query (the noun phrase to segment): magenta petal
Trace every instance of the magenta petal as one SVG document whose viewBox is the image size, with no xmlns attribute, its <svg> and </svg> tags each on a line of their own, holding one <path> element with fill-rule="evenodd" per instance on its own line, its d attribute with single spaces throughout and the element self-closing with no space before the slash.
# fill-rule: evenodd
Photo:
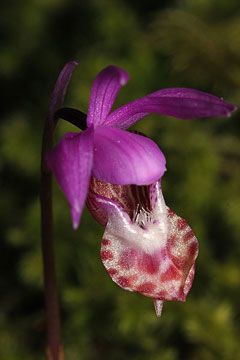
<svg viewBox="0 0 240 360">
<path fill-rule="evenodd" d="M 101 180 L 115 184 L 123 185 L 127 184 L 146 185 L 155 182 L 161 178 L 166 169 L 165 167 L 166 163 L 164 155 L 158 147 L 153 141 L 146 137 L 115 128 L 105 127 L 102 126 L 97 128 L 94 135 L 94 157 L 93 176 Z"/>
<path fill-rule="evenodd" d="M 48 152 L 46 160 L 49 167 L 55 176 L 70 205 L 73 224 L 73 228 L 77 229 L 87 195 L 93 160 L 93 129 L 90 128 L 78 134 L 79 133 L 67 133 L 53 149 Z"/>
<path fill-rule="evenodd" d="M 93 84 L 91 91 L 89 106 L 88 116 L 87 121 L 88 126 L 92 125 L 96 126 L 104 123 L 104 122 L 112 107 L 114 101 L 121 87 L 127 83 L 128 79 L 128 74 L 122 69 L 115 66 L 111 65 L 102 70 L 97 76 Z"/>
<path fill-rule="evenodd" d="M 160 90 L 122 106 L 110 114 L 105 122 L 105 125 L 114 126 L 121 128 L 127 128 L 131 126 L 139 120 L 150 113 L 158 113 L 158 114 L 171 116 L 182 119 L 213 117 L 221 117 L 230 116 L 232 112 L 237 108 L 233 105 L 226 102 L 222 99 L 207 93 L 193 89 L 181 88 L 171 88 Z"/>
<path fill-rule="evenodd" d="M 67 88 L 72 75 L 73 71 L 78 64 L 76 61 L 71 61 L 66 64 L 61 71 L 56 82 L 52 93 L 51 96 L 49 107 L 48 118 L 49 116 L 49 121 L 53 121 L 55 112 L 62 106 Z"/>
</svg>

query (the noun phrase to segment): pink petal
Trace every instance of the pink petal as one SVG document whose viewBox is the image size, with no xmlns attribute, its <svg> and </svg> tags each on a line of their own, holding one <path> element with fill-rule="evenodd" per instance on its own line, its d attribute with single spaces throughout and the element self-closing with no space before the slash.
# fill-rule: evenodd
<svg viewBox="0 0 240 360">
<path fill-rule="evenodd" d="M 93 176 L 106 182 L 123 185 L 124 184 L 130 184 L 145 185 L 156 181 L 160 179 L 165 171 L 165 166 L 166 162 L 163 154 L 156 144 L 153 141 L 146 137 L 118 129 L 102 126 L 96 129 L 94 137 L 94 157 Z"/>
<path fill-rule="evenodd" d="M 54 174 L 71 207 L 71 213 L 74 229 L 78 227 L 81 215 L 87 195 L 93 160 L 93 129 L 90 128 L 78 134 L 79 133 L 67 133 L 54 148 L 48 152 L 46 160 L 48 166 Z"/>
<path fill-rule="evenodd" d="M 111 113 L 107 118 L 104 124 L 106 125 L 113 126 L 125 129 L 131 126 L 139 120 L 151 113 L 156 113 L 162 115 L 166 115 L 176 117 L 182 119 L 213 117 L 221 117 L 230 116 L 232 112 L 237 108 L 233 105 L 226 102 L 222 99 L 215 96 L 195 89 L 179 88 L 169 88 L 160 90 L 122 106 Z"/>
<path fill-rule="evenodd" d="M 78 64 L 76 61 L 72 61 L 67 63 L 61 71 L 55 84 L 55 86 L 53 92 L 52 92 L 49 106 L 49 110 L 48 114 L 49 120 L 51 123 L 54 119 L 55 112 L 62 106 L 67 88 L 72 75 L 73 71 Z"/>
<path fill-rule="evenodd" d="M 121 87 L 127 83 L 128 79 L 128 74 L 122 69 L 118 67 L 111 65 L 102 70 L 97 76 L 93 84 L 91 91 L 88 114 L 87 123 L 88 127 L 93 124 L 95 127 L 101 124 L 103 124 L 112 107 L 114 101 Z"/>
</svg>

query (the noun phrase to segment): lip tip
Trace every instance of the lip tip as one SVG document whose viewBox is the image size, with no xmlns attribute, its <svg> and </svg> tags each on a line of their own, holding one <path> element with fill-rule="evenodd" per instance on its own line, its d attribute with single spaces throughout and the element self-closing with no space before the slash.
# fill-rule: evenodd
<svg viewBox="0 0 240 360">
<path fill-rule="evenodd" d="M 158 299 L 154 299 L 154 304 L 155 312 L 157 317 L 160 318 L 162 314 L 162 310 L 164 302 L 164 301 Z"/>
</svg>

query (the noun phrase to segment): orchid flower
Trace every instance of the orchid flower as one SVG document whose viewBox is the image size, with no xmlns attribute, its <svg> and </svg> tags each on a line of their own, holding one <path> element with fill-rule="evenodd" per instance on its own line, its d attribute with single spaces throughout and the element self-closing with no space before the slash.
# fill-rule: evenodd
<svg viewBox="0 0 240 360">
<path fill-rule="evenodd" d="M 178 88 L 162 89 L 122 106 L 115 110 L 111 111 L 115 99 L 121 87 L 128 82 L 128 74 L 122 69 L 115 66 L 108 66 L 97 75 L 91 90 L 87 121 L 87 129 L 79 133 L 66 133 L 57 145 L 48 151 L 46 161 L 49 168 L 55 176 L 70 205 L 73 224 L 74 229 L 78 227 L 81 215 L 88 193 L 90 178 L 92 176 L 108 183 L 123 185 L 131 184 L 140 185 L 148 185 L 160 180 L 166 169 L 166 163 L 164 155 L 155 143 L 147 137 L 127 131 L 125 130 L 150 113 L 157 113 L 161 115 L 168 115 L 184 119 L 220 116 L 229 116 L 234 109 L 234 106 L 217 97 L 194 89 Z M 72 62 L 66 64 L 59 76 L 51 101 L 50 110 L 51 114 L 58 109 L 58 105 L 62 102 L 69 81 L 76 63 Z"/>
<path fill-rule="evenodd" d="M 111 111 L 115 99 L 120 89 L 129 79 L 125 71 L 115 66 L 108 66 L 97 75 L 92 87 L 86 124 L 86 129 L 78 133 L 67 133 L 56 146 L 48 151 L 46 161 L 49 168 L 54 174 L 70 205 L 73 223 L 73 227 L 77 228 L 85 202 L 93 216 L 105 229 L 101 245 L 101 259 L 108 273 L 115 283 L 127 290 L 137 292 L 153 299 L 157 315 L 160 316 L 164 301 L 173 300 L 185 301 L 192 284 L 195 268 L 195 262 L 198 252 L 198 242 L 193 232 L 185 220 L 178 216 L 166 206 L 161 189 L 161 179 L 166 169 L 166 163 L 164 155 L 155 143 L 147 137 L 125 130 L 150 113 L 157 113 L 161 115 L 168 115 L 183 119 L 204 117 L 229 116 L 235 107 L 217 97 L 194 89 L 178 88 L 162 89 L 122 106 L 115 110 Z M 60 74 L 51 101 L 50 114 L 54 114 L 62 102 L 72 72 L 76 64 L 72 62 L 66 65 Z"/>
<path fill-rule="evenodd" d="M 137 292 L 143 295 L 153 298 L 157 316 L 160 316 L 164 300 L 175 300 L 184 301 L 191 287 L 194 276 L 195 262 L 198 252 L 198 242 L 193 232 L 184 219 L 176 215 L 173 211 L 166 207 L 159 182 L 154 183 L 148 186 L 122 185 L 115 185 L 92 178 L 90 185 L 87 206 L 93 216 L 105 229 L 101 245 L 101 259 L 108 273 L 114 282 L 124 289 Z"/>
</svg>

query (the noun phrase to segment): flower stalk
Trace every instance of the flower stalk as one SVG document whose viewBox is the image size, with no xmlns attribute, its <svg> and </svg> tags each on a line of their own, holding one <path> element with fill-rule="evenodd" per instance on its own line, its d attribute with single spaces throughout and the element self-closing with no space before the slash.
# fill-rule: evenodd
<svg viewBox="0 0 240 360">
<path fill-rule="evenodd" d="M 41 217 L 41 241 L 43 265 L 43 273 L 44 289 L 46 316 L 47 344 L 46 355 L 47 360 L 64 360 L 64 352 L 61 340 L 61 326 L 58 295 L 56 276 L 56 271 L 54 249 L 53 226 L 52 195 L 52 175 L 46 163 L 46 156 L 50 149 L 52 148 L 54 131 L 58 120 L 57 110 L 62 106 L 67 88 L 73 71 L 77 65 L 77 63 L 73 61 L 65 65 L 59 75 L 52 93 L 47 117 L 45 123 L 42 141 L 41 164 L 40 195 Z"/>
<path fill-rule="evenodd" d="M 44 160 L 47 152 L 52 145 L 53 139 L 53 127 L 48 118 L 47 118 L 43 134 L 42 146 L 41 167 L 40 201 L 41 205 L 41 241 L 43 265 L 44 288 L 46 315 L 47 339 L 47 360 L 63 360 L 63 348 L 61 344 L 60 325 L 60 318 L 58 296 L 57 290 L 56 275 L 54 250 L 53 229 L 52 197 L 52 177 L 51 173 L 47 168 Z"/>
</svg>

